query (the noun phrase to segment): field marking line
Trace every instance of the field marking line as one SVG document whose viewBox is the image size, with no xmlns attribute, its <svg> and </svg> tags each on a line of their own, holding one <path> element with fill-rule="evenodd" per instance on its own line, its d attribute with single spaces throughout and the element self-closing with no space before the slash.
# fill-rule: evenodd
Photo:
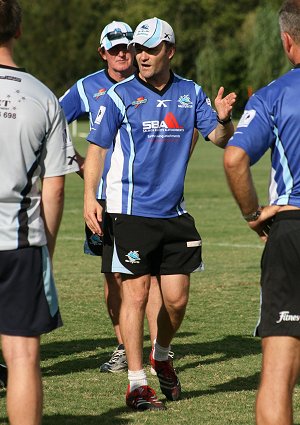
<svg viewBox="0 0 300 425">
<path fill-rule="evenodd" d="M 224 247 L 239 248 L 244 248 L 263 249 L 264 247 L 264 245 L 252 244 L 242 244 L 222 243 L 213 243 L 204 241 L 203 244 L 203 245 Z M 60 241 L 61 240 L 78 241 L 82 241 L 84 240 L 84 236 L 80 237 L 72 236 L 67 236 L 63 235 L 65 236 L 59 236 Z"/>
<path fill-rule="evenodd" d="M 235 244 L 229 243 L 214 243 L 206 242 L 204 241 L 203 245 L 218 246 L 223 247 L 242 248 L 248 248 L 263 249 L 264 247 L 264 245 L 252 244 L 239 244 L 233 243 Z"/>
</svg>

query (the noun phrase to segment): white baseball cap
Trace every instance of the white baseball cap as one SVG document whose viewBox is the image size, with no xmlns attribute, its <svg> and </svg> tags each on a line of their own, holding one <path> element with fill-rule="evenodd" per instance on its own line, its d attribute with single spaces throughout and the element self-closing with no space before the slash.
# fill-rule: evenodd
<svg viewBox="0 0 300 425">
<path fill-rule="evenodd" d="M 108 50 L 115 46 L 120 44 L 124 44 L 128 45 L 131 40 L 132 40 L 133 36 L 133 30 L 129 25 L 124 22 L 114 21 L 106 25 L 101 34 L 100 39 L 100 47 Z"/>
<path fill-rule="evenodd" d="M 153 48 L 159 45 L 162 41 L 166 41 L 170 43 L 175 44 L 175 37 L 174 32 L 171 26 L 167 22 L 156 17 L 149 19 L 145 20 L 140 23 L 135 30 L 133 35 L 133 39 L 129 44 L 139 44 L 149 48 Z"/>
</svg>

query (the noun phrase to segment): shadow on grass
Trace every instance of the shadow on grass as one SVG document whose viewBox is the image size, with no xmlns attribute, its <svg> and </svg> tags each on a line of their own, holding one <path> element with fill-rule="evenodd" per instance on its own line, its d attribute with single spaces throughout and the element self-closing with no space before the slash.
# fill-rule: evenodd
<svg viewBox="0 0 300 425">
<path fill-rule="evenodd" d="M 125 410 L 119 409 L 114 409 L 98 416 L 86 415 L 73 416 L 71 415 L 48 415 L 43 417 L 43 425 L 53 425 L 54 423 L 57 425 L 100 425 L 124 425 L 129 424 L 133 422 L 130 418 L 126 419 L 123 417 L 118 418 L 118 415 L 124 414 Z M 7 420 L 0 416 L 0 425 L 8 424 Z M 146 415 L 160 414 L 157 412 L 148 412 L 143 414 L 144 420 Z M 299 423 L 294 425 L 300 425 Z"/>
<path fill-rule="evenodd" d="M 175 367 L 179 372 L 187 369 L 194 368 L 200 365 L 207 365 L 229 360 L 232 359 L 237 359 L 246 356 L 253 355 L 257 355 L 261 353 L 261 344 L 259 338 L 247 337 L 240 335 L 229 335 L 221 339 L 213 341 L 201 343 L 196 343 L 180 345 L 181 344 L 171 345 L 176 355 L 175 359 L 186 356 L 197 356 L 198 358 L 196 361 L 188 363 L 183 366 Z M 211 356 L 215 356 L 212 359 Z"/>
<path fill-rule="evenodd" d="M 110 338 L 88 339 L 78 339 L 67 341 L 58 341 L 46 343 L 42 343 L 41 349 L 41 353 L 42 357 L 50 358 L 54 358 L 58 357 L 62 355 L 71 354 L 75 354 L 94 350 L 98 348 L 104 349 L 107 348 L 109 354 L 116 346 L 116 337 Z M 176 336 L 176 338 L 185 338 L 194 336 L 197 334 L 194 332 L 179 332 Z M 150 344 L 150 340 L 148 335 L 145 335 L 144 340 Z"/>
<path fill-rule="evenodd" d="M 67 357 L 50 366 L 43 367 L 43 376 L 49 376 L 66 375 L 72 373 L 80 372 L 88 370 L 98 369 L 101 364 L 107 361 L 112 352 L 111 347 L 114 347 L 115 341 L 114 338 L 102 340 L 88 339 L 69 341 L 62 341 L 49 343 L 42 346 L 42 359 L 52 359 L 62 356 Z M 242 336 L 230 335 L 221 339 L 209 342 L 176 344 L 172 345 L 172 349 L 175 353 L 175 365 L 178 372 L 197 367 L 200 365 L 205 365 L 218 363 L 251 355 L 256 355 L 261 352 L 260 343 L 258 339 Z M 195 361 L 187 362 L 183 365 L 176 365 L 176 360 L 186 356 L 192 356 L 197 358 Z M 181 338 L 185 339 L 196 334 L 190 333 L 178 333 L 176 339 Z M 148 363 L 149 348 L 144 348 L 144 362 Z M 77 354 L 82 357 L 77 358 L 73 356 Z M 109 350 L 104 349 L 101 347 L 109 347 Z M 100 346 L 102 351 L 97 352 Z M 94 354 L 90 352 L 96 351 Z"/>
<path fill-rule="evenodd" d="M 64 359 L 59 361 L 51 366 L 42 368 L 43 376 L 49 376 L 66 375 L 71 373 L 89 370 L 98 369 L 100 365 L 108 360 L 116 346 L 116 338 L 106 338 L 104 339 L 85 339 L 66 341 L 59 341 L 42 344 L 41 349 L 41 360 L 45 360 L 54 359 L 60 357 L 72 357 L 72 359 Z M 177 333 L 176 337 L 184 339 L 190 337 L 194 337 L 196 333 L 188 332 Z M 148 362 L 148 357 L 150 352 L 149 348 L 145 348 L 144 353 L 144 358 L 145 362 Z M 149 343 L 149 337 L 147 334 L 144 339 Z M 74 355 L 82 356 L 78 358 L 74 358 Z"/>
<path fill-rule="evenodd" d="M 55 422 L 55 425 L 100 425 L 124 425 L 129 424 L 133 422 L 130 418 L 124 418 L 124 413 L 128 413 L 128 409 L 126 407 L 122 408 L 118 408 L 112 409 L 99 415 L 91 416 L 93 415 L 82 415 L 78 416 L 66 415 L 57 415 L 47 416 L 49 415 L 43 417 L 43 425 L 53 425 Z"/>
<path fill-rule="evenodd" d="M 124 417 L 124 414 L 132 413 L 128 408 L 124 406 L 125 407 L 112 409 L 99 415 L 74 415 L 62 414 L 44 415 L 42 420 L 43 425 L 100 425 L 126 425 L 137 421 Z M 159 414 L 159 412 L 136 412 L 133 414 L 137 415 L 142 414 L 143 416 L 143 423 L 149 419 L 153 415 Z M 9 424 L 6 418 L 0 416 L 0 425 Z"/>
<path fill-rule="evenodd" d="M 246 391 L 253 391 L 257 390 L 259 382 L 260 373 L 256 373 L 247 377 L 239 377 L 227 382 L 210 388 L 206 390 L 194 391 L 184 391 L 182 395 L 182 399 L 187 399 L 196 397 L 200 397 L 206 395 L 211 395 L 221 393 L 235 392 Z"/>
<path fill-rule="evenodd" d="M 54 423 L 57 425 L 112 425 L 124 425 L 132 423 L 131 419 L 118 418 L 117 415 L 123 413 L 123 411 L 118 412 L 118 408 L 102 415 L 95 416 L 89 415 L 88 416 L 84 415 L 77 416 L 67 415 L 61 415 L 43 416 L 43 425 L 53 425 Z M 0 425 L 8 424 L 8 421 L 4 418 L 0 416 Z M 143 417 L 147 414 L 158 414 L 160 413 L 149 412 L 143 413 Z M 294 425 L 300 425 L 300 423 L 298 423 Z"/>
</svg>

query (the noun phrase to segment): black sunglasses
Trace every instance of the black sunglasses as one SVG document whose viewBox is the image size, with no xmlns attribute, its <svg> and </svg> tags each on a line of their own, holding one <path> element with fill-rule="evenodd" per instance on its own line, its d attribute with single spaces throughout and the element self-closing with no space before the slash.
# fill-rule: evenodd
<svg viewBox="0 0 300 425">
<path fill-rule="evenodd" d="M 114 30 L 114 31 L 107 33 L 106 36 L 107 37 L 109 41 L 117 40 L 118 39 L 127 38 L 128 40 L 132 40 L 133 38 L 133 32 L 123 32 L 119 30 Z"/>
</svg>

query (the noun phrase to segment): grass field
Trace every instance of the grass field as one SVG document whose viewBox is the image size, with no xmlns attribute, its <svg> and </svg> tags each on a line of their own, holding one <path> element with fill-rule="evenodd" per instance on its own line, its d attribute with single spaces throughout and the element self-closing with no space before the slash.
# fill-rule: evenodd
<svg viewBox="0 0 300 425">
<path fill-rule="evenodd" d="M 45 397 L 43 425 L 160 425 L 164 424 L 225 425 L 248 425 L 254 423 L 253 409 L 260 368 L 260 341 L 251 336 L 258 318 L 259 298 L 259 264 L 263 246 L 256 234 L 250 231 L 242 219 L 227 187 L 222 166 L 223 151 L 201 140 L 197 145 L 189 166 L 185 190 L 187 208 L 194 217 L 203 241 L 203 257 L 206 268 L 205 272 L 192 275 L 190 299 L 185 319 L 172 345 L 175 355 L 175 365 L 182 383 L 183 395 L 180 401 L 167 404 L 168 411 L 136 413 L 127 410 L 124 400 L 128 374 L 100 374 L 99 367 L 115 349 L 116 343 L 104 303 L 102 279 L 99 258 L 83 255 L 83 181 L 76 175 L 67 176 L 65 211 L 57 243 L 54 265 L 64 327 L 42 338 L 42 367 Z M 266 202 L 269 162 L 267 157 L 252 169 L 262 203 Z M 0 425 L 6 424 L 5 407 L 5 391 L 0 393 Z M 295 396 L 295 423 L 300 424 L 300 393 L 298 387 Z M 147 326 L 145 326 L 144 360 L 146 366 L 150 347 Z M 149 382 L 163 400 L 156 377 L 151 376 L 147 365 Z M 85 153 L 86 141 L 76 138 L 75 143 L 79 151 Z M 86 131 L 85 123 L 80 123 L 80 131 Z"/>
</svg>

